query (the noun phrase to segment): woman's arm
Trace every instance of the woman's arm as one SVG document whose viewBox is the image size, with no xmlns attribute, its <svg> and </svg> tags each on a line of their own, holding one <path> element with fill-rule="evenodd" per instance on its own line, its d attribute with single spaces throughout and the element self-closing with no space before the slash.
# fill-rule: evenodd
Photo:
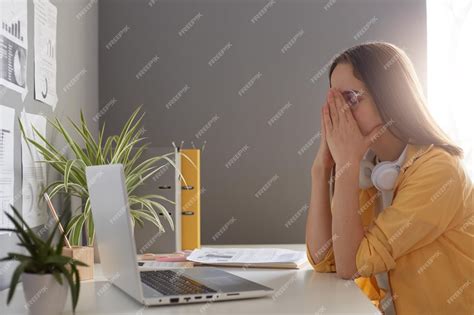
<svg viewBox="0 0 474 315">
<path fill-rule="evenodd" d="M 357 277 L 356 256 L 359 245 L 364 235 L 364 231 L 361 219 L 358 213 L 359 205 L 359 161 L 348 161 L 342 165 L 336 164 L 336 170 L 335 179 L 336 185 L 334 193 L 333 215 L 332 226 L 333 233 L 338 236 L 338 240 L 334 244 L 334 253 L 337 266 L 337 273 L 341 278 L 348 279 Z"/>
<path fill-rule="evenodd" d="M 331 215 L 329 195 L 329 182 L 331 174 L 331 169 L 326 168 L 321 165 L 314 165 L 312 169 L 312 183 L 310 204 L 307 216 L 306 227 L 306 243 L 311 257 L 316 264 L 320 262 L 325 256 L 327 252 L 330 248 L 332 236 L 331 229 L 332 215 Z"/>
<path fill-rule="evenodd" d="M 320 124 L 321 122 L 320 145 L 317 154 L 312 166 L 311 173 L 311 182 L 312 180 L 311 191 L 310 204 L 307 216 L 306 227 L 306 242 L 309 254 L 315 264 L 319 263 L 325 257 L 327 252 L 331 247 L 331 223 L 332 219 L 331 212 L 329 194 L 329 182 L 332 170 L 335 164 L 327 143 L 325 126 L 323 119 L 323 112 L 321 108 Z M 326 101 L 322 108 L 328 105 Z"/>
<path fill-rule="evenodd" d="M 357 276 L 356 257 L 358 248 L 364 235 L 364 231 L 361 219 L 358 213 L 359 205 L 358 191 L 359 187 L 359 166 L 364 154 L 369 147 L 382 126 L 377 126 L 366 136 L 362 135 L 352 114 L 341 93 L 335 89 L 330 89 L 328 106 L 323 107 L 323 114 L 328 146 L 336 164 L 335 185 L 332 226 L 333 232 L 338 238 L 333 247 L 337 272 L 340 277 L 347 279 Z"/>
</svg>

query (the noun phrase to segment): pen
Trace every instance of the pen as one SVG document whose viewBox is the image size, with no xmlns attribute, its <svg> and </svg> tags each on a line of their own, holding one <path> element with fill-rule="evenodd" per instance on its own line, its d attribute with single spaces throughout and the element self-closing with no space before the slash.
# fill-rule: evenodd
<svg viewBox="0 0 474 315">
<path fill-rule="evenodd" d="M 59 228 L 61 232 L 62 232 L 64 236 L 65 242 L 68 248 L 72 248 L 72 247 L 68 240 L 66 236 L 62 225 L 60 222 L 59 218 L 51 201 L 48 194 L 46 193 L 44 193 L 44 197 L 46 200 L 49 208 L 54 218 L 59 225 Z"/>
</svg>

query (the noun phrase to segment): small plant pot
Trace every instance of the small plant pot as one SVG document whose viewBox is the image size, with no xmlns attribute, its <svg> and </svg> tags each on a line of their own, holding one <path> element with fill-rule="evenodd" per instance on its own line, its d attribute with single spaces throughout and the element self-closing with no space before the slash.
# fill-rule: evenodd
<svg viewBox="0 0 474 315">
<path fill-rule="evenodd" d="M 25 298 L 25 307 L 31 315 L 52 315 L 61 314 L 64 309 L 69 288 L 66 278 L 61 275 L 63 282 L 62 286 L 51 274 L 39 274 L 23 273 L 22 276 L 23 287 Z"/>
</svg>

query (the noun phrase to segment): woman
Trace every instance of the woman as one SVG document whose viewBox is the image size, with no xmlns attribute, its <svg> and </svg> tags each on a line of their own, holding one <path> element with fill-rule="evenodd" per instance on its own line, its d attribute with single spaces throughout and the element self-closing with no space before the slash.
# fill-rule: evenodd
<svg viewBox="0 0 474 315">
<path fill-rule="evenodd" d="M 322 136 L 319 149 L 312 167 L 312 194 L 307 218 L 306 237 L 308 258 L 317 272 L 336 272 L 339 277 L 354 280 L 383 312 L 401 315 L 424 314 L 472 314 L 474 310 L 474 221 L 472 182 L 462 166 L 462 150 L 452 142 L 438 126 L 428 112 L 417 76 L 409 59 L 402 50 L 391 44 L 380 42 L 372 42 L 352 47 L 335 58 L 329 70 L 330 89 L 321 113 Z M 380 164 L 378 171 L 373 167 Z"/>
</svg>

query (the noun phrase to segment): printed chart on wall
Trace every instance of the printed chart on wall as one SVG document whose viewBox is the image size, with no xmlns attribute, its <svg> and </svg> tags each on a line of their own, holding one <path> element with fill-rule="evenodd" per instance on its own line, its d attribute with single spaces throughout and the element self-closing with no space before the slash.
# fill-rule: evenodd
<svg viewBox="0 0 474 315">
<path fill-rule="evenodd" d="M 47 220 L 46 204 L 44 200 L 40 195 L 47 182 L 46 163 L 37 163 L 43 159 L 34 146 L 28 144 L 22 136 L 21 144 L 22 152 L 22 215 L 26 222 L 32 227 L 44 224 Z M 33 127 L 37 130 L 44 136 L 46 135 L 46 118 L 40 115 L 30 114 L 22 111 L 21 119 L 26 135 L 38 142 L 42 143 L 42 141 L 33 131 Z"/>
<path fill-rule="evenodd" d="M 52 106 L 54 111 L 57 102 L 56 79 L 56 37 L 57 15 L 57 8 L 51 4 L 49 0 L 34 0 L 34 32 L 35 54 L 34 59 L 35 63 L 34 68 L 35 75 L 34 98 L 51 106 Z"/>
<path fill-rule="evenodd" d="M 11 228 L 13 226 L 5 214 L 5 212 L 12 214 L 13 212 L 9 205 L 14 203 L 14 159 L 13 155 L 14 127 L 15 112 L 14 109 L 0 105 L 0 228 Z M 1 235 L 6 232 L 0 232 Z"/>
<path fill-rule="evenodd" d="M 27 51 L 28 47 L 27 30 L 27 0 L 0 0 L 0 19 L 1 23 L 0 34 L 0 84 L 21 94 L 23 101 L 27 93 L 27 84 L 26 80 L 27 72 Z"/>
</svg>

